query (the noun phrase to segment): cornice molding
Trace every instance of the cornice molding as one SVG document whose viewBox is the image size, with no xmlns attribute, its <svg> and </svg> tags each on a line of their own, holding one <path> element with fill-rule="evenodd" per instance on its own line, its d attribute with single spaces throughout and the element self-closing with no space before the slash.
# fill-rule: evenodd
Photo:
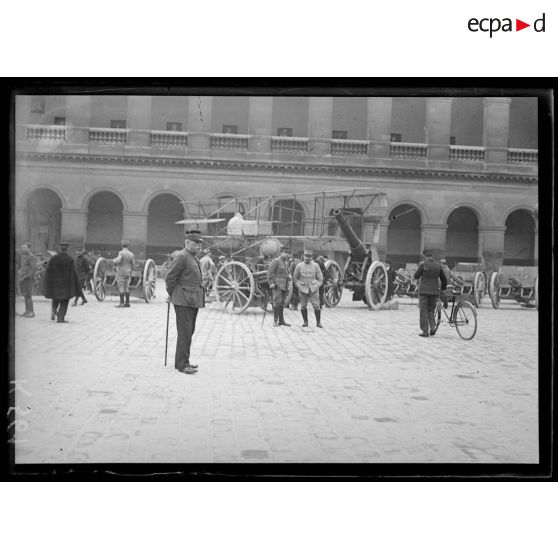
<svg viewBox="0 0 558 558">
<path fill-rule="evenodd" d="M 327 174 L 339 176 L 375 176 L 398 177 L 415 177 L 439 179 L 454 179 L 485 182 L 504 182 L 537 183 L 537 176 L 516 174 L 464 171 L 441 169 L 407 168 L 357 166 L 330 165 L 295 162 L 228 160 L 175 158 L 171 157 L 150 157 L 127 155 L 71 153 L 19 152 L 16 157 L 17 160 L 46 161 L 61 161 L 75 163 L 102 164 L 114 164 L 128 166 L 202 169 L 231 170 L 256 170 L 270 172 L 289 172 L 301 174 Z"/>
</svg>

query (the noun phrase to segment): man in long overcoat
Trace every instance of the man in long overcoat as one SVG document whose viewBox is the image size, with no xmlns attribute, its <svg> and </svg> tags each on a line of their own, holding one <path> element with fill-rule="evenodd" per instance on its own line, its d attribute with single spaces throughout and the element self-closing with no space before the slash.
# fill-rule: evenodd
<svg viewBox="0 0 558 558">
<path fill-rule="evenodd" d="M 436 331 L 436 326 L 434 312 L 436 305 L 437 298 L 440 292 L 439 280 L 443 291 L 447 285 L 447 280 L 440 263 L 434 261 L 432 250 L 423 250 L 424 259 L 420 264 L 414 276 L 415 279 L 421 279 L 419 289 L 418 287 L 419 295 L 420 328 L 423 332 L 419 334 L 422 337 L 428 337 L 434 335 Z"/>
<path fill-rule="evenodd" d="M 31 252 L 31 246 L 29 242 L 24 242 L 21 247 L 18 276 L 19 281 L 20 291 L 24 298 L 25 304 L 25 312 L 20 316 L 27 317 L 35 317 L 33 305 L 32 295 L 35 273 L 37 272 L 38 262 L 37 257 Z"/>
<path fill-rule="evenodd" d="M 281 247 L 281 252 L 279 256 L 273 260 L 269 266 L 267 273 L 267 279 L 272 295 L 272 303 L 274 314 L 274 327 L 283 326 L 291 327 L 284 319 L 284 306 L 286 297 L 288 290 L 288 284 L 291 278 L 289 272 L 288 255 L 285 247 Z"/>
<path fill-rule="evenodd" d="M 75 262 L 79 283 L 81 289 L 81 293 L 82 305 L 88 302 L 86 298 L 83 291 L 87 288 L 88 280 L 90 273 L 90 265 L 88 260 L 84 253 L 84 249 L 80 248 L 76 250 L 76 257 Z M 74 299 L 73 306 L 76 306 L 79 298 L 81 298 L 78 296 Z"/>
<path fill-rule="evenodd" d="M 60 242 L 60 252 L 51 258 L 46 268 L 44 284 L 45 297 L 52 300 L 51 320 L 54 320 L 56 316 L 57 323 L 66 323 L 65 317 L 67 310 L 70 298 L 79 296 L 81 292 L 79 285 L 79 280 L 76 271 L 74 261 L 68 253 L 69 242 Z"/>
<path fill-rule="evenodd" d="M 205 307 L 204 291 L 200 266 L 196 256 L 200 251 L 202 239 L 200 231 L 190 231 L 185 237 L 185 247 L 174 260 L 165 278 L 167 292 L 174 307 L 176 316 L 177 338 L 175 357 L 175 368 L 180 372 L 188 374 L 196 374 L 198 366 L 190 362 L 190 350 L 192 338 L 195 330 L 196 320 L 199 308 Z"/>
</svg>

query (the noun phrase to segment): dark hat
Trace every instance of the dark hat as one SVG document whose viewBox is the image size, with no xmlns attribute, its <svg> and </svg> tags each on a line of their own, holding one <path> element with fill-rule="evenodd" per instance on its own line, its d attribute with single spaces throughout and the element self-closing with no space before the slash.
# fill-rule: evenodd
<svg viewBox="0 0 558 558">
<path fill-rule="evenodd" d="M 432 250 L 428 249 L 424 249 L 422 253 L 425 257 L 433 257 L 433 253 Z"/>
<path fill-rule="evenodd" d="M 202 243 L 201 232 L 202 231 L 196 230 L 190 230 L 192 231 L 187 231 L 185 234 L 185 240 L 189 240 L 198 243 Z"/>
<path fill-rule="evenodd" d="M 59 245 L 62 247 L 65 246 L 63 247 L 67 247 L 71 244 L 67 241 L 60 241 Z"/>
<path fill-rule="evenodd" d="M 124 246 L 129 246 L 130 242 L 127 240 L 122 240 L 121 245 Z"/>
</svg>

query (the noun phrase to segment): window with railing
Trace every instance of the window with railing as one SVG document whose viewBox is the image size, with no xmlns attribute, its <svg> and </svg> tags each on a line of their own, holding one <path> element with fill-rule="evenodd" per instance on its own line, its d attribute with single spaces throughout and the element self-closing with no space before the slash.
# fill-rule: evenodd
<svg viewBox="0 0 558 558">
<path fill-rule="evenodd" d="M 162 147 L 183 147 L 188 145 L 188 135 L 186 132 L 178 131 L 151 131 L 150 140 L 151 145 Z"/>
<path fill-rule="evenodd" d="M 392 157 L 405 158 L 414 158 L 412 159 L 427 158 L 427 145 L 423 144 L 412 143 L 392 142 L 390 145 L 390 154 Z"/>
<path fill-rule="evenodd" d="M 339 156 L 366 156 L 368 143 L 366 141 L 354 140 L 331 140 L 331 154 Z"/>
</svg>

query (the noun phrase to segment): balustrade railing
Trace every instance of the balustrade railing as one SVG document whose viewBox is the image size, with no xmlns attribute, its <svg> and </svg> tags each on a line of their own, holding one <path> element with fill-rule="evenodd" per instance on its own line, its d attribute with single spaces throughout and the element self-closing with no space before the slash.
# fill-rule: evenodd
<svg viewBox="0 0 558 558">
<path fill-rule="evenodd" d="M 352 156 L 367 156 L 367 147 L 368 143 L 366 141 L 350 140 L 331 140 L 331 155 Z"/>
<path fill-rule="evenodd" d="M 234 134 L 226 134 L 216 133 L 211 135 L 211 148 L 221 149 L 242 150 L 246 150 L 248 147 L 248 135 Z"/>
<path fill-rule="evenodd" d="M 108 144 L 123 144 L 127 143 L 128 131 L 127 129 L 108 128 L 89 128 L 89 140 L 91 143 Z"/>
<path fill-rule="evenodd" d="M 305 153 L 308 149 L 308 139 L 304 138 L 278 137 L 272 137 L 271 144 L 271 150 L 278 152 Z"/>
<path fill-rule="evenodd" d="M 427 157 L 427 144 L 410 143 L 396 142 L 390 142 L 390 154 L 392 157 L 407 158 L 418 159 Z"/>
<path fill-rule="evenodd" d="M 151 131 L 150 137 L 150 141 L 151 145 L 163 147 L 182 147 L 188 145 L 188 132 L 166 131 Z"/>
<path fill-rule="evenodd" d="M 55 125 L 29 125 L 27 128 L 27 140 L 38 141 L 64 142 L 66 138 L 65 133 L 65 126 Z"/>
<path fill-rule="evenodd" d="M 508 149 L 508 163 L 515 164 L 534 164 L 538 163 L 538 150 L 526 149 Z"/>
<path fill-rule="evenodd" d="M 485 157 L 485 149 L 482 147 L 458 146 L 450 145 L 450 159 L 453 160 L 476 161 L 483 161 Z"/>
</svg>

